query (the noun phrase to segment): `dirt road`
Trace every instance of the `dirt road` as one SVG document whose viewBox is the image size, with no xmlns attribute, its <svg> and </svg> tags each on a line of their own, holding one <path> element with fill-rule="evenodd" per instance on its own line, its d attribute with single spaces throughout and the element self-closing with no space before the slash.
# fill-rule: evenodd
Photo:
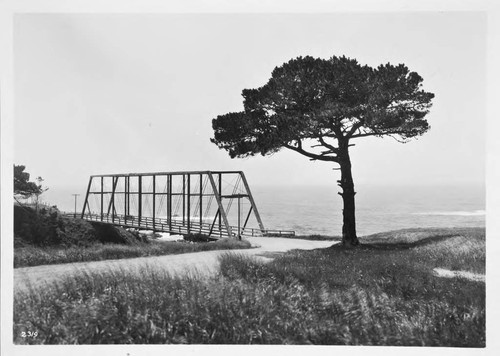
<svg viewBox="0 0 500 356">
<path fill-rule="evenodd" d="M 209 275 L 217 270 L 218 264 L 218 256 L 229 251 L 222 250 L 173 255 L 134 258 L 130 259 L 112 260 L 39 266 L 14 269 L 14 290 L 25 289 L 30 285 L 35 287 L 58 280 L 75 273 L 112 270 L 121 269 L 137 273 L 144 267 L 165 269 L 173 274 L 196 272 Z M 257 248 L 238 250 L 231 250 L 234 252 L 257 256 L 264 259 L 270 257 L 274 253 L 279 253 L 295 249 L 309 249 L 324 248 L 332 245 L 336 242 L 328 241 L 313 241 L 285 238 L 252 237 L 248 240 Z"/>
</svg>

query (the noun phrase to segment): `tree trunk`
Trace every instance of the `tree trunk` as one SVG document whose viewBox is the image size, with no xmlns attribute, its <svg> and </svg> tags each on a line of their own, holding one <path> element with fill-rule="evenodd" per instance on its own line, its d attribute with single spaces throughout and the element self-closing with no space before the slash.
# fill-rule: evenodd
<svg viewBox="0 0 500 356">
<path fill-rule="evenodd" d="M 351 169 L 351 164 L 348 149 L 348 141 L 346 142 L 339 142 L 339 151 L 338 155 L 341 173 L 341 178 L 338 182 L 343 191 L 338 195 L 341 195 L 343 199 L 343 217 L 342 240 L 342 245 L 346 247 L 351 247 L 359 245 L 359 241 L 356 234 L 355 211 L 355 195 L 354 186 Z"/>
</svg>

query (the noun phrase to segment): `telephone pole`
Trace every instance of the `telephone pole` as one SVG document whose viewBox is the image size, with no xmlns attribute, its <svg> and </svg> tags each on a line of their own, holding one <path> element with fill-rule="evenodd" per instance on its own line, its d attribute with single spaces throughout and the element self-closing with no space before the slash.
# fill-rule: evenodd
<svg viewBox="0 0 500 356">
<path fill-rule="evenodd" d="M 75 200 L 74 215 L 75 219 L 76 218 L 76 214 L 77 200 L 77 196 L 81 195 L 79 194 L 71 194 L 74 196 Z"/>
</svg>

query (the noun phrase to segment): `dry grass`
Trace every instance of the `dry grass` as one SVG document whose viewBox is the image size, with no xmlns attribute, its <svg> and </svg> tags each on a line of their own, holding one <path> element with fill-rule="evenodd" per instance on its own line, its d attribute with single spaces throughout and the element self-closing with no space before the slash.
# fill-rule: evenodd
<svg viewBox="0 0 500 356">
<path fill-rule="evenodd" d="M 192 243 L 183 241 L 175 242 L 157 242 L 141 243 L 134 245 L 106 244 L 95 244 L 88 246 L 52 247 L 44 247 L 28 246 L 15 249 L 14 254 L 14 268 L 20 267 L 77 262 L 109 260 L 110 259 L 119 259 L 187 253 L 203 251 L 233 249 L 243 249 L 250 248 L 251 244 L 247 240 L 227 239 L 221 239 L 220 241 L 205 243 Z"/>
</svg>

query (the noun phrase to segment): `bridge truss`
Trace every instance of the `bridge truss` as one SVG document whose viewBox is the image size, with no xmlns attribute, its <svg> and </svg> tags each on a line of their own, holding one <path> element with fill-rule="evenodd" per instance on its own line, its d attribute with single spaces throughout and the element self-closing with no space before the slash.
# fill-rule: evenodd
<svg viewBox="0 0 500 356">
<path fill-rule="evenodd" d="M 101 222 L 133 228 L 180 234 L 200 233 L 214 238 L 227 237 L 239 237 L 246 235 L 286 234 L 288 232 L 265 230 L 247 181 L 242 171 L 181 171 L 179 172 L 142 173 L 95 175 L 90 177 L 81 216 L 82 219 Z M 246 227 L 251 223 L 256 227 Z"/>
</svg>

